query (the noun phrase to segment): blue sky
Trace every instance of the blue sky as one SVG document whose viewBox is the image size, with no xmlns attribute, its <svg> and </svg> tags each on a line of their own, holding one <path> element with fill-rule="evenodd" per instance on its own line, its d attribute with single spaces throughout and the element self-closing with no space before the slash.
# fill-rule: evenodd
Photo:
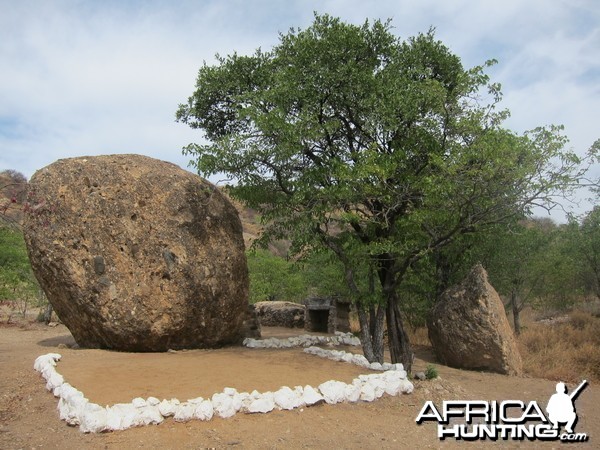
<svg viewBox="0 0 600 450">
<path fill-rule="evenodd" d="M 188 160 L 180 153 L 183 145 L 201 140 L 200 133 L 174 121 L 175 110 L 193 91 L 196 74 L 203 61 L 214 62 L 215 53 L 252 53 L 257 47 L 268 49 L 277 43 L 279 32 L 310 25 L 314 11 L 330 14 L 356 24 L 368 19 L 392 19 L 395 33 L 403 39 L 435 27 L 437 36 L 470 67 L 495 57 L 500 62 L 489 71 L 493 81 L 502 83 L 504 95 L 503 106 L 512 112 L 506 126 L 518 132 L 549 124 L 563 124 L 572 148 L 582 155 L 600 135 L 600 2 L 596 0 L 505 0 L 501 2 L 484 0 L 361 0 L 163 1 L 73 0 L 0 0 L 0 170 L 15 169 L 28 175 L 60 158 L 111 153 L 139 153 L 187 166 Z M 574 212 L 589 210 L 591 204 L 583 202 Z M 599 166 L 592 169 L 596 177 L 600 176 Z M 552 216 L 561 221 L 560 213 Z"/>
</svg>

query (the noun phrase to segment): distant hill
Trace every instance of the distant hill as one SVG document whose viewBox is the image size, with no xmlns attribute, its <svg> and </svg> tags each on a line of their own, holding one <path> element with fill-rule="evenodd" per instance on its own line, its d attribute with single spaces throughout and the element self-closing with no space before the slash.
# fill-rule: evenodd
<svg viewBox="0 0 600 450">
<path fill-rule="evenodd" d="M 239 202 L 229 197 L 223 190 L 222 192 L 231 202 L 237 210 L 243 227 L 243 234 L 246 248 L 249 249 L 253 241 L 259 237 L 262 227 L 259 214 L 253 209 L 245 207 Z M 290 241 L 277 241 L 271 244 L 270 244 L 268 248 L 271 253 L 277 256 L 286 257 L 288 251 L 290 247 Z"/>
</svg>

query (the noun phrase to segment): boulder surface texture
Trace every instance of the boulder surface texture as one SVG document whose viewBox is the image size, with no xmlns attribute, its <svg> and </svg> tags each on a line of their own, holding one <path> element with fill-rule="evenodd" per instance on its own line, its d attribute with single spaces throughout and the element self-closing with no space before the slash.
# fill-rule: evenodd
<svg viewBox="0 0 600 450">
<path fill-rule="evenodd" d="M 522 373 L 522 362 L 513 333 L 506 316 L 503 304 L 498 294 L 488 281 L 487 273 L 481 265 L 476 265 L 461 284 L 444 292 L 428 318 L 428 333 L 437 357 L 443 363 L 453 367 L 474 370 L 485 370 L 504 374 L 517 375 Z"/>
<path fill-rule="evenodd" d="M 31 180 L 24 230 L 33 270 L 49 301 L 80 346 L 128 351 L 162 351 L 185 348 L 210 348 L 241 342 L 248 305 L 248 276 L 241 222 L 234 207 L 212 184 L 172 164 L 137 155 L 111 155 L 60 160 L 35 173 Z"/>
<path fill-rule="evenodd" d="M 305 309 L 304 305 L 283 301 L 263 301 L 254 304 L 259 321 L 262 326 L 270 326 L 294 328 L 304 328 L 304 323 Z"/>
</svg>

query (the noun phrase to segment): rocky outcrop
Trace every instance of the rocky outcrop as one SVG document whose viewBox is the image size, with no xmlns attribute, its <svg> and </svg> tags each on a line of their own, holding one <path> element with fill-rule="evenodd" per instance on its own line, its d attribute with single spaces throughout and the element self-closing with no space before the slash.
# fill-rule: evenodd
<svg viewBox="0 0 600 450">
<path fill-rule="evenodd" d="M 522 362 L 513 333 L 506 316 L 502 302 L 493 287 L 489 284 L 486 271 L 481 265 L 476 265 L 461 284 L 444 292 L 428 318 L 428 334 L 438 359 L 443 363 L 453 367 L 475 370 L 483 370 L 513 375 L 522 374 Z"/>
<path fill-rule="evenodd" d="M 255 308 L 260 322 L 262 326 L 272 326 L 294 328 L 304 328 L 304 323 L 305 309 L 304 305 L 282 301 L 265 301 L 255 303 Z"/>
<path fill-rule="evenodd" d="M 241 223 L 235 209 L 215 187 L 197 176 L 169 163 L 138 155 L 113 155 L 60 160 L 35 173 L 31 180 L 24 230 L 33 270 L 53 307 L 80 346 L 131 351 L 164 351 L 169 349 L 214 347 L 241 342 L 248 304 L 248 277 Z"/>
</svg>

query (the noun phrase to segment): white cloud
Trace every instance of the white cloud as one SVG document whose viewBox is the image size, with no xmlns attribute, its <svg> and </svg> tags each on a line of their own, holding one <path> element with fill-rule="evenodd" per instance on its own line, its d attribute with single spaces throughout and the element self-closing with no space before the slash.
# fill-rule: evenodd
<svg viewBox="0 0 600 450">
<path fill-rule="evenodd" d="M 440 39 L 462 58 L 467 67 L 495 57 L 500 62 L 491 72 L 494 80 L 502 82 L 505 95 L 503 105 L 513 111 L 508 125 L 518 131 L 549 123 L 563 123 L 575 149 L 581 154 L 599 135 L 596 123 L 600 104 L 600 5 L 595 0 L 551 1 L 546 0 L 489 2 L 470 0 L 444 1 L 301 1 L 184 1 L 180 2 L 144 1 L 0 1 L 0 169 L 13 168 L 27 175 L 59 158 L 87 154 L 134 152 L 166 159 L 186 167 L 187 157 L 181 156 L 181 146 L 199 139 L 201 134 L 173 121 L 175 110 L 193 91 L 196 73 L 203 60 L 212 62 L 215 53 L 251 53 L 258 47 L 269 48 L 278 41 L 278 32 L 285 32 L 292 26 L 308 27 L 316 10 L 356 23 L 375 18 L 393 18 L 394 32 L 404 38 L 434 26 Z"/>
</svg>

